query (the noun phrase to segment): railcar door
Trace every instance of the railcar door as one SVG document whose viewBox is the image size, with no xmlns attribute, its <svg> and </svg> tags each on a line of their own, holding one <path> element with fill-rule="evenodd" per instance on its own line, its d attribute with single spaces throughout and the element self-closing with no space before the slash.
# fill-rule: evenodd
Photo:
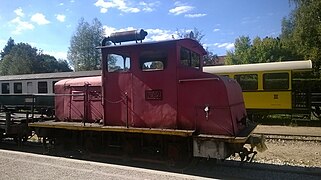
<svg viewBox="0 0 321 180">
<path fill-rule="evenodd" d="M 126 126 L 128 127 L 132 119 L 131 113 L 132 85 L 132 75 L 130 67 L 132 62 L 131 61 L 132 57 L 126 52 L 116 51 L 118 52 L 109 52 L 103 53 L 103 76 L 102 80 L 103 84 L 103 92 L 104 114 L 104 124 L 107 125 Z"/>
</svg>

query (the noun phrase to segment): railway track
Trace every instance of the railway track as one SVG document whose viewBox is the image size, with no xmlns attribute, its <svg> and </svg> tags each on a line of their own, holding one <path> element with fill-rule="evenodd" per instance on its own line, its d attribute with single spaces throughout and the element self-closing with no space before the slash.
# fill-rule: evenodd
<svg viewBox="0 0 321 180">
<path fill-rule="evenodd" d="M 271 134 L 261 133 L 254 133 L 254 135 L 262 136 L 262 135 L 266 138 L 264 139 L 274 140 L 278 140 L 295 141 L 310 141 L 321 142 L 321 136 L 302 135 L 298 135 L 284 134 L 275 134 L 269 133 Z"/>
<path fill-rule="evenodd" d="M 278 163 L 279 158 L 281 157 L 272 155 L 268 159 L 260 158 L 260 160 L 251 163 L 243 162 L 243 163 L 236 159 L 231 158 L 224 161 L 206 160 L 202 159 L 197 161 L 197 163 L 193 162 L 193 164 L 187 167 L 181 168 L 170 168 L 164 164 L 159 164 L 151 162 L 142 162 L 134 160 L 127 160 L 125 161 L 120 158 L 116 159 L 104 158 L 91 156 L 87 157 L 82 154 L 82 152 L 76 151 L 48 153 L 41 143 L 37 138 L 34 137 L 30 140 L 23 143 L 20 147 L 12 140 L 8 139 L 0 143 L 0 149 L 7 149 L 17 151 L 41 154 L 48 154 L 52 156 L 56 156 L 93 161 L 130 166 L 159 170 L 167 172 L 173 172 L 212 178 L 251 179 L 275 179 L 319 179 L 321 176 L 321 166 L 307 167 L 303 164 L 289 164 L 287 159 Z M 291 127 L 258 126 L 258 129 L 253 133 L 256 135 L 260 135 L 264 134 L 268 144 L 278 144 L 283 147 L 282 143 L 289 144 L 297 143 L 299 148 L 301 144 L 308 144 L 312 142 L 315 144 L 320 144 L 321 140 L 320 129 L 317 128 Z M 305 151 L 303 147 L 301 151 Z M 265 175 L 269 173 L 269 177 Z M 291 147 L 290 149 L 287 151 L 291 151 Z"/>
</svg>

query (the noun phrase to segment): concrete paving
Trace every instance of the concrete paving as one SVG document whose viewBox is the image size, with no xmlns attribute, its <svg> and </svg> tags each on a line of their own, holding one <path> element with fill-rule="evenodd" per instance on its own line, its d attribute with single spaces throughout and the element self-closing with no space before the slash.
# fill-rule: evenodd
<svg viewBox="0 0 321 180">
<path fill-rule="evenodd" d="M 19 152 L 4 150 L 0 150 L 0 179 L 4 179 L 8 180 L 13 179 L 15 180 L 20 179 L 49 179 L 47 180 L 56 179 L 62 180 L 67 179 L 88 180 L 93 179 L 97 180 L 102 179 L 124 180 L 128 179 L 133 180 L 144 180 L 155 179 L 159 180 L 178 179 L 208 179 L 202 177 L 159 171 L 140 168 L 117 165 L 87 161 L 41 155 Z"/>
<path fill-rule="evenodd" d="M 292 134 L 290 135 L 305 136 L 310 136 L 321 137 L 321 127 L 306 127 L 298 126 L 300 127 L 282 126 L 278 126 L 276 125 L 272 126 L 262 125 L 258 125 L 254 131 L 254 133 L 265 134 L 272 134 L 287 135 Z"/>
</svg>

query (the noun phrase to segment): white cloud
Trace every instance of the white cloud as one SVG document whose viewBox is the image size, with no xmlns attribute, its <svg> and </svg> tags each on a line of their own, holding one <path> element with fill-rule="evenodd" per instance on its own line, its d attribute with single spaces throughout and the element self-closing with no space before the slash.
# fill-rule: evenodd
<svg viewBox="0 0 321 180">
<path fill-rule="evenodd" d="M 60 59 L 67 60 L 67 52 L 63 51 L 45 51 L 44 49 L 43 53 L 46 54 L 53 56 L 58 60 Z"/>
<path fill-rule="evenodd" d="M 119 10 L 122 12 L 129 13 L 137 13 L 141 11 L 141 9 L 140 8 L 131 6 L 132 5 L 126 2 L 128 1 L 124 0 L 113 0 L 105 2 L 104 0 L 97 0 L 94 4 L 95 6 L 100 8 L 100 12 L 103 13 L 107 13 L 109 9 L 114 8 L 118 9 Z M 143 2 L 142 4 L 139 4 L 144 7 L 142 8 L 143 10 L 145 6 L 146 7 L 148 8 L 144 10 L 146 11 L 150 11 L 152 10 L 150 6 L 152 5 Z"/>
<path fill-rule="evenodd" d="M 235 47 L 234 43 L 229 43 L 228 45 L 227 43 L 226 49 L 229 50 L 236 48 Z"/>
<path fill-rule="evenodd" d="M 66 16 L 62 14 L 59 14 L 55 15 L 57 20 L 61 22 L 64 22 L 66 17 Z"/>
<path fill-rule="evenodd" d="M 221 30 L 219 28 L 215 28 L 213 31 L 213 32 L 217 32 Z"/>
<path fill-rule="evenodd" d="M 185 17 L 194 18 L 206 16 L 208 14 L 202 14 L 198 13 L 200 14 L 185 14 Z"/>
<path fill-rule="evenodd" d="M 177 38 L 177 33 L 174 31 L 169 30 L 155 29 L 147 29 L 148 35 L 146 39 L 148 41 L 156 41 L 169 40 L 174 38 L 172 37 Z"/>
<path fill-rule="evenodd" d="M 224 43 L 220 43 L 208 44 L 204 44 L 205 47 L 210 47 L 223 48 L 227 50 L 230 50 L 234 48 L 234 46 L 235 48 L 234 43 L 231 43 L 228 42 Z"/>
<path fill-rule="evenodd" d="M 155 1 L 155 2 L 148 3 L 144 2 L 140 2 L 139 5 L 142 6 L 142 10 L 146 12 L 150 12 L 154 11 L 156 7 L 160 5 L 160 2 L 159 1 Z"/>
<path fill-rule="evenodd" d="M 221 43 L 223 44 L 218 44 L 217 47 L 220 48 L 224 48 L 228 50 L 232 49 L 233 47 L 234 49 L 234 43 Z"/>
<path fill-rule="evenodd" d="M 143 41 L 157 41 L 173 39 L 173 37 L 178 39 L 176 31 L 167 30 L 157 29 L 147 29 L 144 31 L 147 31 L 148 35 L 147 35 L 145 40 Z M 140 30 L 140 28 L 129 27 L 120 29 L 117 29 L 113 27 L 104 26 L 104 30 L 105 34 L 106 37 L 110 35 L 111 33 L 116 32 L 126 31 L 133 30 Z"/>
<path fill-rule="evenodd" d="M 21 7 L 17 8 L 19 9 L 14 10 L 14 12 L 17 16 L 21 17 L 25 16 L 24 15 L 23 11 Z"/>
<path fill-rule="evenodd" d="M 10 23 L 11 23 L 15 25 L 16 25 L 16 29 L 11 33 L 15 34 L 19 34 L 23 31 L 26 30 L 30 30 L 34 29 L 34 27 L 31 23 L 24 21 L 21 20 L 20 17 L 16 17 L 16 18 L 10 21 Z"/>
<path fill-rule="evenodd" d="M 105 26 L 103 26 L 104 30 L 104 33 L 107 38 L 108 35 L 109 37 L 111 33 L 117 32 L 128 31 L 133 30 L 137 30 L 133 27 L 129 27 L 125 28 L 117 29 L 113 27 Z"/>
<path fill-rule="evenodd" d="M 191 11 L 191 10 L 195 8 L 191 6 L 186 6 L 186 5 L 184 6 L 178 6 L 174 8 L 169 10 L 170 13 L 176 15 L 177 15 Z"/>
<path fill-rule="evenodd" d="M 65 4 L 63 3 L 59 3 L 59 6 L 63 6 Z"/>
<path fill-rule="evenodd" d="M 33 15 L 32 14 L 31 21 L 37 23 L 39 25 L 43 25 L 48 24 L 51 22 L 49 21 L 48 21 L 44 15 L 40 13 L 37 13 Z"/>
</svg>

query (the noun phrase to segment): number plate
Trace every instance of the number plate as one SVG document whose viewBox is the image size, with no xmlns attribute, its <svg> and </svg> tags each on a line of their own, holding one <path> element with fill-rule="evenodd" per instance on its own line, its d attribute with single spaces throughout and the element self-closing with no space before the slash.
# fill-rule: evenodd
<svg viewBox="0 0 321 180">
<path fill-rule="evenodd" d="M 146 90 L 145 93 L 145 100 L 162 100 L 163 98 L 162 90 Z"/>
</svg>

